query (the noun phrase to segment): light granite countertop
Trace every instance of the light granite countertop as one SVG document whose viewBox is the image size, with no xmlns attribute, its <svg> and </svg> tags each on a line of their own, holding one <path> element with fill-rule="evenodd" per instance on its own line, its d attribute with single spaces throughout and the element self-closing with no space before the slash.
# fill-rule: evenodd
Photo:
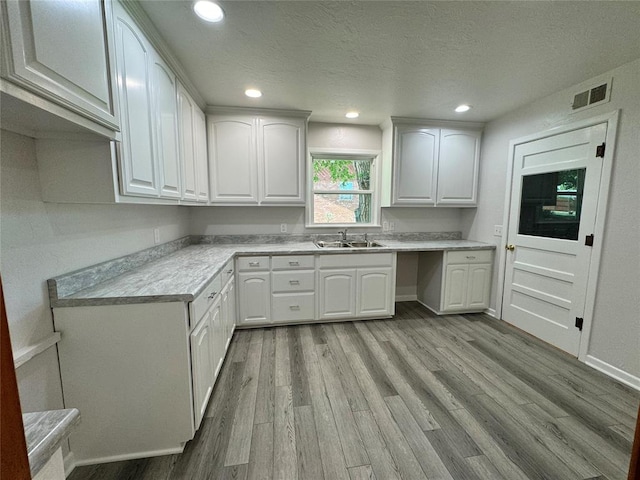
<svg viewBox="0 0 640 480">
<path fill-rule="evenodd" d="M 52 307 L 71 307 L 76 306 L 171 302 L 181 301 L 186 302 L 193 301 L 196 296 L 201 293 L 213 277 L 220 272 L 228 261 L 238 255 L 333 254 L 349 254 L 387 252 L 409 252 L 484 249 L 496 249 L 495 245 L 480 242 L 464 240 L 399 240 L 385 239 L 376 240 L 384 246 L 373 248 L 319 248 L 311 241 L 288 243 L 199 244 L 186 246 L 164 256 L 107 280 L 65 295 L 57 295 L 61 289 L 56 286 L 62 277 L 49 280 L 49 288 Z"/>
<path fill-rule="evenodd" d="M 32 478 L 36 475 L 60 447 L 62 443 L 69 435 L 72 428 L 80 422 L 80 413 L 76 408 L 64 409 L 30 413 L 23 414 L 23 421 L 29 461 Z"/>
</svg>

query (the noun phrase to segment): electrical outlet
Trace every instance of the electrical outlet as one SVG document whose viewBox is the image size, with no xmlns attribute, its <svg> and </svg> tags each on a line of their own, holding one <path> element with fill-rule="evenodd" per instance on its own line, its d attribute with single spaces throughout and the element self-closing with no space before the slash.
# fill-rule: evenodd
<svg viewBox="0 0 640 480">
<path fill-rule="evenodd" d="M 282 223 L 280 226 L 280 232 L 282 233 L 286 233 L 287 231 L 287 224 Z"/>
<path fill-rule="evenodd" d="M 494 225 L 494 236 L 502 236 L 503 230 L 503 229 L 502 225 Z"/>
<path fill-rule="evenodd" d="M 388 231 L 389 229 L 389 223 L 387 221 L 383 221 L 382 227 L 383 225 L 383 231 Z"/>
<path fill-rule="evenodd" d="M 395 231 L 395 222 L 389 222 L 389 231 Z"/>
<path fill-rule="evenodd" d="M 156 244 L 156 245 L 160 243 L 160 233 L 159 228 L 154 228 L 153 232 L 154 234 L 154 244 Z"/>
</svg>

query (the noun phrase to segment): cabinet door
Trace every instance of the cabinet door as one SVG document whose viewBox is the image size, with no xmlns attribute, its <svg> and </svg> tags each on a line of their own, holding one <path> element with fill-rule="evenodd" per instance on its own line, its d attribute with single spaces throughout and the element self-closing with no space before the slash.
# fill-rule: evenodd
<svg viewBox="0 0 640 480">
<path fill-rule="evenodd" d="M 442 311 L 449 311 L 465 309 L 467 298 L 467 289 L 469 265 L 456 265 L 447 265 L 445 272 L 445 278 L 443 294 L 443 300 Z"/>
<path fill-rule="evenodd" d="M 177 102 L 176 94 L 177 88 L 175 75 L 156 53 L 154 54 L 152 69 L 154 103 L 155 109 L 154 114 L 157 150 L 156 148 L 156 157 L 160 172 L 160 196 L 167 198 L 180 198 L 180 168 L 178 150 L 177 119 Z"/>
<path fill-rule="evenodd" d="M 118 122 L 115 107 L 112 82 L 115 76 L 107 39 L 112 22 L 110 9 L 111 3 L 98 0 L 52 1 L 23 1 L 2 2 L 3 15 L 7 15 L 10 27 L 7 31 L 10 52 L 4 76 L 21 85 L 107 127 L 118 129 Z"/>
<path fill-rule="evenodd" d="M 475 131 L 447 130 L 442 129 L 440 137 L 440 147 L 437 192 L 437 204 L 443 206 L 447 205 L 456 206 L 472 206 L 477 204 L 477 191 L 480 145 L 480 132 Z"/>
<path fill-rule="evenodd" d="M 409 126 L 396 126 L 395 135 L 394 168 L 393 179 L 393 203 L 399 205 L 415 205 L 422 206 L 435 204 L 436 197 L 437 165 L 439 146 L 439 130 Z"/>
<path fill-rule="evenodd" d="M 264 323 L 269 323 L 271 320 L 271 306 L 270 302 L 271 298 L 270 277 L 270 272 L 244 272 L 238 274 L 239 284 L 238 301 L 239 299 L 239 324 Z"/>
<path fill-rule="evenodd" d="M 241 117 L 220 117 L 210 116 L 208 120 L 210 189 L 211 201 L 217 203 L 258 204 L 255 125 L 253 118 Z"/>
<path fill-rule="evenodd" d="M 235 281 L 236 280 L 232 279 L 228 287 L 228 306 L 227 313 L 228 331 L 227 348 L 231 339 L 236 325 L 237 319 L 236 296 Z"/>
<path fill-rule="evenodd" d="M 302 119 L 272 118 L 264 117 L 258 119 L 258 158 L 260 185 L 260 202 L 266 204 L 304 204 L 305 138 L 305 131 L 306 121 Z"/>
<path fill-rule="evenodd" d="M 115 35 L 119 100 L 120 104 L 122 141 L 122 154 L 120 158 L 120 182 L 122 194 L 157 197 L 160 193 L 154 153 L 154 141 L 152 121 L 153 115 L 153 105 L 151 93 L 151 48 L 140 30 L 118 2 L 113 2 L 115 18 Z"/>
<path fill-rule="evenodd" d="M 335 270 L 320 270 L 319 275 L 319 317 L 322 319 L 333 318 L 352 317 L 356 316 L 356 269 L 337 269 Z"/>
<path fill-rule="evenodd" d="M 392 282 L 396 280 L 392 276 L 392 267 L 385 268 L 359 268 L 357 271 L 357 316 L 387 316 L 392 314 L 392 305 L 393 299 L 391 298 L 392 288 Z"/>
<path fill-rule="evenodd" d="M 196 161 L 196 148 L 195 141 L 196 133 L 194 121 L 196 120 L 195 112 L 198 108 L 182 85 L 178 83 L 177 95 L 178 107 L 179 158 L 179 163 L 181 167 L 182 182 L 181 183 L 181 198 L 184 200 L 189 200 L 193 201 L 197 200 Z"/>
<path fill-rule="evenodd" d="M 194 128 L 195 132 L 194 139 L 195 157 L 196 179 L 196 197 L 198 202 L 209 202 L 209 187 L 208 166 L 206 136 L 206 118 L 204 113 L 196 106 L 194 110 Z"/>
<path fill-rule="evenodd" d="M 471 264 L 469 267 L 467 289 L 466 308 L 482 310 L 489 308 L 492 268 L 492 264 Z"/>
<path fill-rule="evenodd" d="M 205 315 L 190 335 L 193 384 L 193 395 L 196 429 L 198 428 L 206 409 L 209 398 L 213 388 L 213 382 L 215 371 L 213 349 L 213 330 L 212 317 L 215 308 L 211 308 Z M 219 310 L 219 306 L 215 310 Z"/>
<path fill-rule="evenodd" d="M 222 298 L 219 298 L 218 300 L 211 309 L 211 325 L 212 329 L 211 344 L 213 375 L 211 378 L 211 383 L 213 384 L 220 370 L 224 358 L 225 348 L 225 343 L 223 329 L 223 313 Z"/>
</svg>

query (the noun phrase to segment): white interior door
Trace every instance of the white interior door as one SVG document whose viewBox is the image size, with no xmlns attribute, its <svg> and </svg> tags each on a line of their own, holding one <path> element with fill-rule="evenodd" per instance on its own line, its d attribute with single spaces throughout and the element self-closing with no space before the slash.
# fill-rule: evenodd
<svg viewBox="0 0 640 480">
<path fill-rule="evenodd" d="M 514 158 L 507 246 L 507 255 L 502 315 L 504 320 L 574 355 L 578 354 L 581 331 L 576 325 L 576 319 L 583 318 L 587 283 L 592 250 L 585 238 L 594 232 L 603 159 L 597 156 L 597 149 L 605 140 L 607 124 L 604 123 L 516 145 Z"/>
</svg>

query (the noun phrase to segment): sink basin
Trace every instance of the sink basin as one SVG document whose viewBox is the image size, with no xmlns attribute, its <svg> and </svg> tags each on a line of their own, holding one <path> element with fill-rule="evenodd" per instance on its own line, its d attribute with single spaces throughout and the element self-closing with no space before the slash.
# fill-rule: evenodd
<svg viewBox="0 0 640 480">
<path fill-rule="evenodd" d="M 367 248 L 382 247 L 382 245 L 374 241 L 351 241 L 347 242 L 339 241 L 318 241 L 314 244 L 319 248 Z"/>
<path fill-rule="evenodd" d="M 353 248 L 368 248 L 380 247 L 384 246 L 374 241 L 355 241 L 353 242 L 348 242 L 348 245 Z"/>
</svg>

